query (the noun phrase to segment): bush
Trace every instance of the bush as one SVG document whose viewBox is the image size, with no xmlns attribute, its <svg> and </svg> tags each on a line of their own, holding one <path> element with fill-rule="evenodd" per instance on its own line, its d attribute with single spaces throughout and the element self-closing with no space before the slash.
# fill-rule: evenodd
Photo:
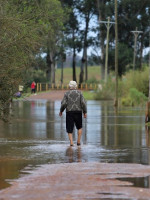
<svg viewBox="0 0 150 200">
<path fill-rule="evenodd" d="M 100 82 L 94 77 L 93 77 L 85 82 L 88 84 L 98 84 Z"/>
<path fill-rule="evenodd" d="M 102 90 L 98 90 L 96 93 L 95 98 L 97 100 L 110 100 L 114 99 L 115 95 L 115 77 L 111 75 L 110 77 L 112 78 L 108 78 L 108 79 L 107 83 L 103 82 L 101 84 L 102 86 Z M 118 97 L 121 97 L 123 94 L 122 86 L 122 82 L 119 78 L 118 83 Z"/>
<path fill-rule="evenodd" d="M 94 99 L 95 95 L 95 92 L 93 91 L 84 91 L 82 92 L 85 99 L 88 100 L 94 100 L 95 98 Z"/>
<path fill-rule="evenodd" d="M 121 100 L 121 104 L 124 106 L 134 106 L 131 98 L 129 97 L 125 97 L 127 98 L 122 98 Z"/>
<path fill-rule="evenodd" d="M 147 99 L 147 98 L 143 93 L 139 91 L 135 88 L 131 88 L 129 91 L 129 95 L 132 100 L 136 106 L 136 104 L 143 104 Z"/>
<path fill-rule="evenodd" d="M 115 87 L 115 83 L 112 79 L 108 79 L 107 83 L 103 83 L 101 84 L 102 86 L 102 90 L 98 90 L 95 95 L 95 100 L 112 100 L 114 96 Z"/>
<path fill-rule="evenodd" d="M 26 73 L 24 77 L 24 83 L 25 83 L 24 87 L 24 91 L 27 92 L 28 92 L 28 87 L 29 89 L 31 84 L 34 80 L 36 83 L 42 83 L 40 82 L 44 83 L 48 81 L 47 80 L 46 77 L 45 72 L 44 72 L 41 70 L 30 70 L 27 72 Z"/>
<path fill-rule="evenodd" d="M 143 93 L 139 91 L 135 88 L 130 88 L 129 93 L 130 94 L 126 97 L 122 98 L 121 103 L 123 104 L 121 105 L 127 106 L 131 106 L 140 105 L 144 104 L 147 99 L 147 98 Z"/>
<path fill-rule="evenodd" d="M 124 80 L 122 85 L 122 89 L 124 93 L 124 96 L 127 96 L 129 92 L 130 88 L 135 88 L 140 92 L 144 94 L 146 96 L 148 96 L 149 84 L 149 69 L 147 68 L 145 68 L 141 71 L 131 71 L 127 73 Z"/>
</svg>

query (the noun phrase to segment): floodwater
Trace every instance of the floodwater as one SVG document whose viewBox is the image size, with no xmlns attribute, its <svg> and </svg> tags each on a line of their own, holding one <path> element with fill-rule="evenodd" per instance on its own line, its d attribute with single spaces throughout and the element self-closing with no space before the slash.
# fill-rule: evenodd
<svg viewBox="0 0 150 200">
<path fill-rule="evenodd" d="M 77 138 L 77 131 L 74 129 L 74 147 L 69 146 L 68 136 L 66 132 L 65 123 L 65 112 L 61 118 L 59 116 L 60 101 L 53 102 L 42 100 L 36 101 L 14 101 L 14 108 L 11 123 L 7 124 L 0 121 L 0 189 L 10 186 L 7 180 L 20 177 L 25 171 L 29 171 L 42 164 L 53 163 L 84 162 L 96 162 L 123 163 L 133 163 L 150 164 L 150 130 L 146 129 L 144 120 L 145 118 L 145 109 L 141 107 L 139 108 L 132 107 L 128 108 L 119 108 L 118 112 L 116 112 L 111 101 L 87 101 L 88 114 L 87 119 L 83 119 L 83 133 L 81 145 L 79 148 L 76 144 Z"/>
</svg>

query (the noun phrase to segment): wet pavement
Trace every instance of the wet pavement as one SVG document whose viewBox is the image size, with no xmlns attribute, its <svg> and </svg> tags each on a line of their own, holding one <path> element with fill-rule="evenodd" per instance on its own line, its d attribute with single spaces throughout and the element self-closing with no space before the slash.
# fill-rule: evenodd
<svg viewBox="0 0 150 200">
<path fill-rule="evenodd" d="M 46 183 L 47 190 L 42 187 L 45 174 L 49 177 L 48 180 L 59 179 L 54 182 L 61 183 L 59 175 L 65 179 L 63 183 L 58 185 L 56 188 L 60 190 L 60 194 L 63 195 L 63 187 L 65 195 L 74 195 L 68 197 L 64 195 L 64 199 L 105 199 L 137 199 L 137 192 L 144 192 L 145 196 L 150 192 L 149 189 L 150 137 L 150 131 L 144 124 L 145 112 L 144 108 L 119 108 L 118 112 L 114 111 L 113 102 L 99 101 L 87 101 L 88 111 L 88 115 L 87 119 L 83 119 L 83 130 L 82 143 L 81 147 L 76 147 L 77 133 L 74 129 L 74 140 L 75 146 L 70 148 L 65 126 L 65 112 L 62 118 L 58 116 L 60 105 L 60 100 L 54 101 L 40 100 L 14 101 L 14 107 L 13 118 L 10 124 L 0 123 L 0 190 L 0 200 L 9 198 L 12 193 L 16 194 L 15 199 L 19 195 L 22 190 L 26 190 L 22 194 L 21 200 L 27 199 L 34 199 L 33 194 L 31 198 L 27 194 L 31 188 L 35 188 L 32 192 L 38 193 L 40 187 L 45 197 L 37 196 L 37 199 L 47 199 L 46 195 L 57 195 L 53 199 L 62 199 L 57 193 L 51 182 Z M 75 196 L 74 187 L 80 185 L 81 193 L 79 197 Z M 59 173 L 51 174 L 56 165 Z M 67 181 L 69 185 L 73 184 L 72 188 L 68 194 Z M 105 185 L 106 182 L 109 183 L 109 187 L 102 189 L 101 184 Z M 130 196 L 126 195 L 123 191 L 130 191 Z M 125 176 L 119 171 L 123 169 L 124 173 L 129 172 Z M 82 172 L 84 176 L 83 181 L 88 184 L 82 184 Z M 83 172 L 87 167 L 87 177 Z M 131 195 L 132 191 L 136 191 L 135 196 Z M 9 187 L 13 180 L 15 180 L 12 187 Z M 121 187 L 128 182 L 128 187 Z M 68 174 L 64 169 L 70 168 Z M 117 192 L 117 196 L 113 195 L 113 191 Z M 99 173 L 100 178 L 94 179 Z M 150 200 L 149 196 L 142 197 Z M 78 195 L 78 188 L 76 188 L 76 195 Z M 77 171 L 77 177 L 74 173 L 74 170 Z M 91 197 L 87 196 L 91 191 Z M 91 173 L 95 174 L 92 179 Z M 111 171 L 108 175 L 107 169 Z M 73 179 L 69 180 L 69 177 L 74 177 Z M 32 187 L 29 182 L 32 180 Z M 34 173 L 30 175 L 27 173 Z M 111 178 L 112 174 L 115 176 Z M 129 187 L 132 183 L 134 185 Z M 107 181 L 103 178 L 106 177 Z M 116 182 L 115 188 L 113 187 Z M 142 170 L 140 174 L 139 170 Z M 98 185 L 98 188 L 94 185 Z"/>
<path fill-rule="evenodd" d="M 96 163 L 80 163 L 58 164 L 44 165 L 33 171 L 31 175 L 25 176 L 13 182 L 13 186 L 4 190 L 0 191 L 0 199 L 7 200 L 13 199 L 18 200 L 41 200 L 45 199 L 56 200 L 85 200 L 90 199 L 94 200 L 103 199 L 141 199 L 150 199 L 150 189 L 146 188 L 134 187 L 133 183 L 129 181 L 125 180 L 119 180 L 120 178 L 133 177 L 150 177 L 150 166 L 146 166 L 138 164 L 124 164 Z M 149 178 L 148 181 L 149 184 Z"/>
</svg>

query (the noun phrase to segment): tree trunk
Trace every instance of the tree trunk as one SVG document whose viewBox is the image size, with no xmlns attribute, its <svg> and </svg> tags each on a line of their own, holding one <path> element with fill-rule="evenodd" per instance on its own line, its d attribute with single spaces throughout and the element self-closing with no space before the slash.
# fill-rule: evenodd
<svg viewBox="0 0 150 200">
<path fill-rule="evenodd" d="M 115 100 L 114 105 L 117 109 L 118 107 L 118 13 L 117 4 L 117 0 L 115 0 L 115 80 L 116 78 L 115 83 Z"/>
<path fill-rule="evenodd" d="M 72 64 L 73 72 L 73 81 L 76 81 L 76 48 L 74 44 L 73 49 L 73 60 Z M 73 41 L 75 41 L 74 29 L 73 31 L 73 39 L 72 37 Z"/>
<path fill-rule="evenodd" d="M 84 73 L 83 66 L 84 65 L 82 59 L 81 62 L 81 69 L 79 77 L 79 88 L 80 86 L 83 82 Z"/>
<path fill-rule="evenodd" d="M 104 66 L 105 60 L 104 62 L 105 48 L 104 44 L 105 38 L 105 34 L 103 30 L 102 30 L 100 26 L 100 40 L 101 56 L 101 79 L 104 80 L 105 76 L 105 64 Z M 105 21 L 104 20 L 103 12 L 104 14 L 103 9 L 105 2 L 103 1 L 102 0 L 100 4 L 99 0 L 97 0 L 98 9 L 99 17 L 99 22 L 101 21 Z M 101 3 L 101 7 L 100 5 Z"/>
<path fill-rule="evenodd" d="M 47 73 L 46 71 L 47 75 L 47 79 L 48 79 L 51 85 L 51 83 L 55 84 L 55 65 L 53 53 L 52 51 L 50 52 L 49 46 L 47 49 L 47 60 L 46 58 L 47 62 Z"/>
<path fill-rule="evenodd" d="M 83 81 L 84 75 L 84 70 L 85 56 L 85 47 L 83 50 L 83 55 L 81 61 L 81 67 L 79 79 L 79 85 L 81 85 L 82 84 L 84 80 Z"/>
<path fill-rule="evenodd" d="M 51 65 L 51 83 L 55 84 L 55 64 L 54 57 L 54 53 L 51 51 L 49 55 L 50 55 Z"/>
<path fill-rule="evenodd" d="M 148 102 L 146 104 L 146 108 L 145 119 L 145 123 L 146 123 L 150 122 L 150 50 L 149 52 L 149 91 Z M 150 32 L 149 34 L 149 49 L 150 47 Z"/>
<path fill-rule="evenodd" d="M 47 79 L 51 85 L 51 71 L 52 69 L 51 64 L 52 66 L 52 60 L 51 59 L 49 47 L 47 47 L 47 54 L 46 59 L 47 65 L 47 69 L 46 73 Z"/>
<path fill-rule="evenodd" d="M 140 69 L 142 69 L 142 60 L 143 56 L 142 58 L 143 50 L 143 45 L 144 35 L 142 33 L 141 40 L 140 53 Z"/>
<path fill-rule="evenodd" d="M 63 67 L 64 69 L 63 62 L 63 58 L 61 61 L 61 86 L 63 83 Z"/>
<path fill-rule="evenodd" d="M 55 72 L 56 64 L 54 60 L 53 59 L 52 66 L 52 78 L 51 79 L 53 84 L 55 85 Z M 53 53 L 52 55 L 52 60 L 53 58 Z"/>
<path fill-rule="evenodd" d="M 85 16 L 85 21 L 86 23 L 84 35 L 84 41 L 83 46 L 84 44 L 83 49 L 83 54 L 81 62 L 81 66 L 80 79 L 79 83 L 81 84 L 84 80 L 84 65 L 85 67 L 86 73 L 85 80 L 87 80 L 87 45 L 88 47 L 87 42 L 87 37 L 89 26 L 90 16 L 88 12 Z"/>
<path fill-rule="evenodd" d="M 85 66 L 85 81 L 89 80 L 88 79 L 88 70 L 87 65 L 88 67 L 87 56 L 87 50 L 88 46 L 87 42 L 87 38 L 89 27 L 90 17 L 90 13 L 88 13 L 86 17 L 86 23 L 85 36 L 85 40 L 84 45 L 85 53 L 84 57 L 85 55 L 85 64 L 84 62 Z"/>
<path fill-rule="evenodd" d="M 73 61 L 72 65 L 73 71 L 73 81 L 76 81 L 76 58 L 75 47 L 73 50 Z"/>
<path fill-rule="evenodd" d="M 88 67 L 87 54 L 87 47 L 86 49 L 86 53 L 85 54 L 86 58 L 85 61 L 86 59 L 85 64 L 85 81 L 89 80 L 88 79 Z"/>
</svg>

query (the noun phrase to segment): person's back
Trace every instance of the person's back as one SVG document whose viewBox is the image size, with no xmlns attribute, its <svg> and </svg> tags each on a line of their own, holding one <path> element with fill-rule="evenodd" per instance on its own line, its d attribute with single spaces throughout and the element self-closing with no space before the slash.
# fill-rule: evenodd
<svg viewBox="0 0 150 200">
<path fill-rule="evenodd" d="M 73 139 L 72 135 L 74 126 L 74 123 L 78 131 L 78 136 L 77 145 L 80 145 L 80 140 L 82 133 L 82 112 L 83 112 L 85 119 L 87 111 L 86 102 L 81 92 L 76 89 L 77 87 L 77 83 L 74 81 L 70 81 L 69 85 L 70 89 L 70 90 L 66 92 L 63 99 L 61 103 L 61 106 L 59 116 L 62 116 L 63 111 L 66 109 L 66 128 L 69 138 L 71 147 L 72 145 L 73 147 Z"/>
<path fill-rule="evenodd" d="M 66 107 L 66 112 L 74 111 L 75 112 L 82 112 L 82 110 L 84 114 L 85 113 L 87 112 L 86 107 L 86 103 L 81 92 L 77 90 L 70 90 L 66 92 L 63 99 L 61 103 L 61 112 L 63 112 L 63 111 Z"/>
</svg>

